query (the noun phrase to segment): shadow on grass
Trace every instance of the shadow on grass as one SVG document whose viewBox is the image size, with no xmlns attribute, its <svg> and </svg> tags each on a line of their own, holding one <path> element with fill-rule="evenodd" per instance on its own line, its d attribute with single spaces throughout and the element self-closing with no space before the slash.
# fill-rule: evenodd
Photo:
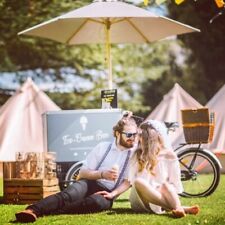
<svg viewBox="0 0 225 225">
<path fill-rule="evenodd" d="M 108 211 L 104 211 L 103 213 L 109 216 L 122 215 L 124 214 L 129 215 L 148 215 L 152 213 L 144 212 L 138 212 L 138 213 L 133 211 L 132 209 L 128 208 L 114 208 L 116 209 L 112 209 Z M 174 217 L 171 215 L 173 214 L 167 213 L 163 214 L 157 216 L 162 216 L 170 218 Z M 48 216 L 59 216 L 59 217 L 63 215 L 65 216 L 66 215 L 72 215 L 70 214 L 53 214 Z M 19 224 L 17 223 L 21 224 L 21 223 L 15 220 L 13 221 L 9 221 L 10 224 Z M 79 214 L 73 214 L 76 215 L 88 215 L 85 213 L 81 213 Z M 90 213 L 93 214 L 97 214 L 101 212 L 92 212 L 94 213 Z M 156 215 L 158 214 L 153 214 Z"/>
<path fill-rule="evenodd" d="M 132 209 L 128 208 L 115 208 L 111 209 L 111 210 L 106 212 L 107 215 L 122 214 L 136 214 Z"/>
<path fill-rule="evenodd" d="M 20 224 L 22 223 L 15 220 L 13 221 L 9 221 L 10 224 L 16 224 L 20 223 Z"/>
<path fill-rule="evenodd" d="M 134 215 L 140 214 L 147 215 L 152 214 L 157 215 L 157 214 L 149 212 L 135 212 L 130 208 L 114 208 L 111 210 L 106 212 L 107 215 L 125 214 L 131 214 L 129 215 L 136 214 Z M 166 214 L 161 214 L 158 216 L 162 216 L 170 218 L 174 218 L 174 216 L 170 213 L 164 213 Z"/>
<path fill-rule="evenodd" d="M 129 200 L 125 198 L 123 199 L 116 199 L 116 202 L 128 202 Z"/>
</svg>

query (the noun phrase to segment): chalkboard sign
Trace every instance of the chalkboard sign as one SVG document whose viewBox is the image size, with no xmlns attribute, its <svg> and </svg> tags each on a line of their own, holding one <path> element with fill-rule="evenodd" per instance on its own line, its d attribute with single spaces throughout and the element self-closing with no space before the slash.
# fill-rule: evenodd
<svg viewBox="0 0 225 225">
<path fill-rule="evenodd" d="M 113 135 L 112 128 L 122 116 L 122 109 L 89 109 L 87 110 L 66 110 L 50 112 L 46 112 L 43 116 L 44 132 L 44 136 L 45 150 L 47 151 L 56 152 L 56 162 L 77 161 L 84 160 L 86 156 L 99 142 L 106 141 L 113 141 Z"/>
<path fill-rule="evenodd" d="M 107 90 L 102 90 L 101 92 L 102 106 L 103 110 L 105 108 L 117 108 L 117 89 L 111 89 Z"/>
</svg>

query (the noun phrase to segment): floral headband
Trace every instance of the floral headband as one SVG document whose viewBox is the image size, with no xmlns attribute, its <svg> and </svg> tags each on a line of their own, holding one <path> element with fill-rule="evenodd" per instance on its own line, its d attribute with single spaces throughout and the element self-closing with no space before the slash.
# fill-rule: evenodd
<svg viewBox="0 0 225 225">
<path fill-rule="evenodd" d="M 165 146 L 167 148 L 172 149 L 171 142 L 171 141 L 168 135 L 166 126 L 165 126 L 164 122 L 163 122 L 156 120 L 149 120 L 145 121 L 145 122 L 141 124 L 140 128 L 142 128 L 143 125 L 147 125 L 157 131 L 162 138 Z"/>
</svg>

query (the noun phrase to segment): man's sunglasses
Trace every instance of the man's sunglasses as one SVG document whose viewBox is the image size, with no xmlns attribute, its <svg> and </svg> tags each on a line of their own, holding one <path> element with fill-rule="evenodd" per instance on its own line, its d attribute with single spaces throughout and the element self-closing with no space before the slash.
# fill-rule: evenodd
<svg viewBox="0 0 225 225">
<path fill-rule="evenodd" d="M 130 133 L 126 132 L 122 132 L 120 133 L 125 134 L 126 137 L 129 138 L 133 136 L 136 137 L 137 133 Z"/>
</svg>

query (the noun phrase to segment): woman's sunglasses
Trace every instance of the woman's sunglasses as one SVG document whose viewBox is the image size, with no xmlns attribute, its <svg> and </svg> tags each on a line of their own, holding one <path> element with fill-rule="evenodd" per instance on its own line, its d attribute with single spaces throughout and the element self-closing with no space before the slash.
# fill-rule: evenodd
<svg viewBox="0 0 225 225">
<path fill-rule="evenodd" d="M 132 133 L 124 132 L 120 132 L 123 134 L 128 138 L 132 137 L 133 135 L 135 138 L 138 133 Z"/>
</svg>

